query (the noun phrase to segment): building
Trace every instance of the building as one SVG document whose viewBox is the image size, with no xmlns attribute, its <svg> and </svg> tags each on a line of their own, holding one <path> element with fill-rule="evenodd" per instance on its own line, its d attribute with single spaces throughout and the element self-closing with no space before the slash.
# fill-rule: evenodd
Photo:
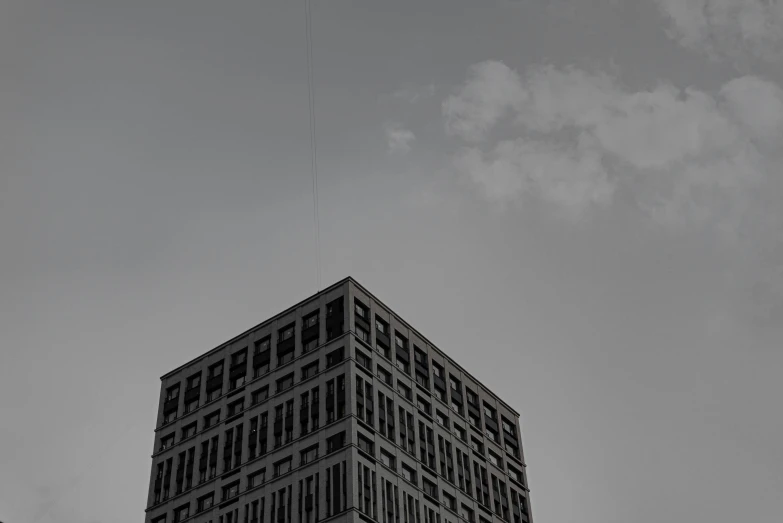
<svg viewBox="0 0 783 523">
<path fill-rule="evenodd" d="M 532 521 L 517 412 L 351 278 L 347 278 L 163 376 L 145 521 L 152 523 L 308 523 L 360 521 L 371 523 L 523 523 Z"/>
</svg>

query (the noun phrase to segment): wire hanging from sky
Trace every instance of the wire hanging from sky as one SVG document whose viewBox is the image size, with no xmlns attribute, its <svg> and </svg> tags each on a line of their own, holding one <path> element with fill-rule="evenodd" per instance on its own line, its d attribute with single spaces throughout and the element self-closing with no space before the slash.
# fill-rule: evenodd
<svg viewBox="0 0 783 523">
<path fill-rule="evenodd" d="M 310 131 L 311 153 L 311 166 L 313 186 L 313 209 L 317 278 L 317 292 L 320 292 L 321 284 L 320 234 L 320 221 L 318 203 L 317 162 L 316 134 L 315 119 L 315 104 L 313 70 L 312 27 L 311 8 L 311 4 L 310 0 L 305 0 L 306 38 L 309 106 Z"/>
</svg>

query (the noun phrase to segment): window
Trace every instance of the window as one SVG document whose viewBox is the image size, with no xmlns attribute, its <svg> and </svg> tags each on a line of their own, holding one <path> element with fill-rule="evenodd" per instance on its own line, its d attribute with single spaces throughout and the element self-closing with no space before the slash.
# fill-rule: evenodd
<svg viewBox="0 0 783 523">
<path fill-rule="evenodd" d="M 314 377 L 318 372 L 319 363 L 317 360 L 309 364 L 302 368 L 302 380 L 305 380 Z"/>
<path fill-rule="evenodd" d="M 243 398 L 228 404 L 228 417 L 238 414 L 244 410 L 244 398 Z"/>
<path fill-rule="evenodd" d="M 234 367 L 240 366 L 246 364 L 247 358 L 247 350 L 246 348 L 231 355 L 231 366 Z"/>
<path fill-rule="evenodd" d="M 189 503 L 176 509 L 175 510 L 174 521 L 179 522 L 189 517 L 189 511 L 190 507 Z"/>
<path fill-rule="evenodd" d="M 163 422 L 163 424 L 167 424 L 172 422 L 176 420 L 177 418 L 177 412 L 178 411 L 174 410 L 169 412 L 164 413 Z"/>
<path fill-rule="evenodd" d="M 438 497 L 437 485 L 427 479 L 427 478 L 423 477 L 422 480 L 422 486 L 425 494 L 435 499 L 439 498 Z"/>
<path fill-rule="evenodd" d="M 203 511 L 212 507 L 214 500 L 214 493 L 210 493 L 198 499 L 197 506 L 199 512 Z"/>
<path fill-rule="evenodd" d="M 171 447 L 174 445 L 175 437 L 174 433 L 172 433 L 161 438 L 161 445 L 159 450 L 161 451 Z"/>
<path fill-rule="evenodd" d="M 475 521 L 474 511 L 464 504 L 461 504 L 460 516 L 464 519 L 471 523 Z"/>
<path fill-rule="evenodd" d="M 369 343 L 369 333 L 362 327 L 357 324 L 355 327 L 356 336 L 361 340 L 366 343 Z"/>
<path fill-rule="evenodd" d="M 268 399 L 269 388 L 268 386 L 264 386 L 252 392 L 251 397 L 251 401 L 253 405 L 257 404 Z"/>
<path fill-rule="evenodd" d="M 376 316 L 376 332 L 380 333 L 387 336 L 389 335 L 389 328 L 388 323 L 387 323 Z"/>
<path fill-rule="evenodd" d="M 461 385 L 459 380 L 457 380 L 454 376 L 450 375 L 450 385 L 452 390 L 459 393 L 461 389 L 460 386 Z"/>
<path fill-rule="evenodd" d="M 182 439 L 190 438 L 196 434 L 197 427 L 197 423 L 193 422 L 182 429 Z"/>
<path fill-rule="evenodd" d="M 364 319 L 365 321 L 369 321 L 369 312 L 368 308 L 357 300 L 353 303 L 355 304 L 355 315 L 360 318 Z"/>
<path fill-rule="evenodd" d="M 222 487 L 222 499 L 225 500 L 235 497 L 239 492 L 239 481 L 236 481 L 226 486 Z"/>
<path fill-rule="evenodd" d="M 488 438 L 497 443 L 499 441 L 497 432 L 487 427 L 486 429 L 485 427 L 485 433 Z"/>
<path fill-rule="evenodd" d="M 410 375 L 410 367 L 409 363 L 404 360 L 401 356 L 397 355 L 396 358 L 396 364 L 397 368 L 401 370 L 407 374 Z"/>
<path fill-rule="evenodd" d="M 470 389 L 466 388 L 466 392 L 467 400 L 471 405 L 478 406 L 478 397 L 475 392 L 474 392 Z"/>
<path fill-rule="evenodd" d="M 377 367 L 377 375 L 380 380 L 391 386 L 393 384 L 392 375 L 391 373 L 379 365 Z"/>
<path fill-rule="evenodd" d="M 356 359 L 358 364 L 367 369 L 371 371 L 372 367 L 371 358 L 356 348 Z"/>
<path fill-rule="evenodd" d="M 278 393 L 288 389 L 292 387 L 294 382 L 294 374 L 290 373 L 277 381 L 277 391 Z"/>
<path fill-rule="evenodd" d="M 369 439 L 360 433 L 358 435 L 358 443 L 359 449 L 370 455 L 374 455 L 374 443 Z"/>
<path fill-rule="evenodd" d="M 294 324 L 292 324 L 279 330 L 279 341 L 285 341 L 294 337 Z"/>
<path fill-rule="evenodd" d="M 506 419 L 502 417 L 502 427 L 504 431 L 508 434 L 512 436 L 516 436 L 515 426 L 509 421 Z"/>
<path fill-rule="evenodd" d="M 428 377 L 417 370 L 415 374 L 416 376 L 416 382 L 421 386 L 427 389 L 429 389 L 429 379 Z"/>
<path fill-rule="evenodd" d="M 222 361 L 213 365 L 209 368 L 209 372 L 208 379 L 212 379 L 219 376 L 222 376 L 223 370 L 223 363 Z"/>
<path fill-rule="evenodd" d="M 420 396 L 417 396 L 417 405 L 418 409 L 428 415 L 431 415 L 431 408 L 430 403 L 425 400 Z"/>
<path fill-rule="evenodd" d="M 415 470 L 404 463 L 402 463 L 401 466 L 402 475 L 404 479 L 414 484 L 417 484 L 417 479 Z"/>
<path fill-rule="evenodd" d="M 456 511 L 457 507 L 456 506 L 456 498 L 445 491 L 442 491 L 443 499 L 446 506 L 451 510 Z"/>
<path fill-rule="evenodd" d="M 397 332 L 395 332 L 395 344 L 398 348 L 403 350 L 407 352 L 408 348 L 408 340 Z"/>
<path fill-rule="evenodd" d="M 394 456 L 390 453 L 384 449 L 380 450 L 381 461 L 385 466 L 393 470 L 396 470 L 396 460 Z"/>
<path fill-rule="evenodd" d="M 151 523 L 166 523 L 167 516 L 168 515 L 164 513 L 164 514 L 151 520 Z"/>
<path fill-rule="evenodd" d="M 426 353 L 424 352 L 419 348 L 415 346 L 414 347 L 414 358 L 416 362 L 426 367 L 428 362 L 428 359 Z"/>
<path fill-rule="evenodd" d="M 303 324 L 303 329 L 307 329 L 316 326 L 319 322 L 319 318 L 318 311 L 315 312 L 303 318 L 302 322 Z"/>
<path fill-rule="evenodd" d="M 180 385 L 178 384 L 168 388 L 167 391 L 165 399 L 166 402 L 173 400 L 178 398 L 179 394 Z"/>
<path fill-rule="evenodd" d="M 432 390 L 435 397 L 442 402 L 446 403 L 447 401 L 445 394 L 441 389 L 436 386 L 432 389 Z"/>
<path fill-rule="evenodd" d="M 477 428 L 480 428 L 481 425 L 480 418 L 476 415 L 471 412 L 469 412 L 468 417 L 469 420 L 472 425 Z"/>
<path fill-rule="evenodd" d="M 263 484 L 265 480 L 265 468 L 262 469 L 253 473 L 248 475 L 247 480 L 247 489 L 249 489 L 259 485 Z"/>
<path fill-rule="evenodd" d="M 313 338 L 308 341 L 304 342 L 303 341 L 303 345 L 302 349 L 303 353 L 306 353 L 311 351 L 317 348 L 319 344 L 319 339 L 317 338 Z"/>
<path fill-rule="evenodd" d="M 398 379 L 397 384 L 397 389 L 398 393 L 405 397 L 406 399 L 411 400 L 412 400 L 412 393 L 411 389 Z"/>
<path fill-rule="evenodd" d="M 344 347 L 340 347 L 327 354 L 326 359 L 326 368 L 329 368 L 344 360 Z"/>
<path fill-rule="evenodd" d="M 300 465 L 304 465 L 313 461 L 318 458 L 318 444 L 306 450 L 301 452 L 301 460 Z"/>
<path fill-rule="evenodd" d="M 483 403 L 485 417 L 496 421 L 497 420 L 496 413 L 495 409 L 488 405 L 489 404 Z"/>
<path fill-rule="evenodd" d="M 433 370 L 433 374 L 437 377 L 444 379 L 444 368 L 439 364 L 433 361 L 432 364 Z"/>
<path fill-rule="evenodd" d="M 327 453 L 333 452 L 345 446 L 345 431 L 334 434 L 327 439 Z"/>
<path fill-rule="evenodd" d="M 444 427 L 448 429 L 449 425 L 449 422 L 448 417 L 439 410 L 436 410 L 436 419 L 437 423 Z"/>
<path fill-rule="evenodd" d="M 471 447 L 473 450 L 475 452 L 482 455 L 484 454 L 484 448 L 482 443 L 480 442 L 475 438 L 471 437 Z"/>
<path fill-rule="evenodd" d="M 215 425 L 219 422 L 220 418 L 220 411 L 218 410 L 211 413 L 204 417 L 204 429 L 211 427 Z"/>
<path fill-rule="evenodd" d="M 270 349 L 270 344 L 271 340 L 269 336 L 267 336 L 260 340 L 256 341 L 254 347 L 254 354 L 260 354 Z"/>
<path fill-rule="evenodd" d="M 503 469 L 503 459 L 491 450 L 488 449 L 487 454 L 488 461 L 489 461 L 493 464 L 501 469 Z"/>
<path fill-rule="evenodd" d="M 454 433 L 456 434 L 458 438 L 464 441 L 467 441 L 467 434 L 465 429 L 455 423 L 456 424 L 453 424 Z"/>
<path fill-rule="evenodd" d="M 190 401 L 185 403 L 185 413 L 189 413 L 194 411 L 195 410 L 199 407 L 199 401 L 198 399 L 194 399 Z"/>
<path fill-rule="evenodd" d="M 283 474 L 290 472 L 291 468 L 292 459 L 293 458 L 289 457 L 285 459 L 278 462 L 274 465 L 274 476 L 277 477 Z"/>
<path fill-rule="evenodd" d="M 222 388 L 219 387 L 207 393 L 207 402 L 215 401 L 217 399 L 222 395 Z"/>
<path fill-rule="evenodd" d="M 524 481 L 522 473 L 511 465 L 508 465 L 508 473 L 511 478 L 519 483 L 524 485 Z"/>
</svg>

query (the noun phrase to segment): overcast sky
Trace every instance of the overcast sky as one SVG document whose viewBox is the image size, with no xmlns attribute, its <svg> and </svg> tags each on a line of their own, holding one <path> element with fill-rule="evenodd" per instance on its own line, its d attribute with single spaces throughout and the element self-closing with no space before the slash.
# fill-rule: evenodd
<svg viewBox="0 0 783 523">
<path fill-rule="evenodd" d="M 536 523 L 780 523 L 783 486 L 783 76 L 783 2 L 776 0 L 412 0 L 312 1 L 322 274 L 324 287 L 350 274 L 520 411 Z M 287 0 L 1 0 L 0 19 L 0 520 L 9 523 L 136 523 L 144 516 L 161 375 L 317 291 L 303 2 Z"/>
</svg>

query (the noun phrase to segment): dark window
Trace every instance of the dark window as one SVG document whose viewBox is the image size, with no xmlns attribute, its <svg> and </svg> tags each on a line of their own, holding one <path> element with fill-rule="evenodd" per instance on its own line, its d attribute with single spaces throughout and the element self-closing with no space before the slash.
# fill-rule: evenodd
<svg viewBox="0 0 783 523">
<path fill-rule="evenodd" d="M 367 454 L 374 455 L 374 442 L 360 433 L 358 435 L 358 443 L 359 449 L 367 453 Z"/>
<path fill-rule="evenodd" d="M 231 359 L 231 363 L 232 367 L 241 365 L 246 364 L 247 358 L 247 350 L 246 348 L 236 353 L 232 354 Z"/>
<path fill-rule="evenodd" d="M 458 425 L 455 423 L 453 426 L 454 432 L 461 440 L 466 441 L 467 441 L 466 430 L 462 427 Z"/>
<path fill-rule="evenodd" d="M 445 379 L 444 374 L 444 368 L 440 365 L 437 363 L 433 361 L 432 365 L 433 369 L 433 374 L 438 377 L 442 379 Z"/>
<path fill-rule="evenodd" d="M 274 464 L 274 476 L 277 477 L 283 474 L 288 473 L 291 469 L 292 459 L 293 458 L 289 457 L 285 459 Z"/>
<path fill-rule="evenodd" d="M 251 400 L 252 404 L 257 404 L 267 399 L 268 398 L 269 386 L 264 386 L 252 392 L 251 396 Z"/>
<path fill-rule="evenodd" d="M 215 411 L 204 417 L 204 429 L 215 425 L 219 422 L 220 418 L 220 410 Z"/>
<path fill-rule="evenodd" d="M 210 493 L 198 499 L 197 507 L 199 512 L 203 511 L 213 506 L 214 497 L 214 493 Z"/>
<path fill-rule="evenodd" d="M 180 386 L 181 385 L 177 384 L 173 386 L 168 388 L 167 391 L 165 401 L 167 402 L 172 400 L 178 398 L 179 394 Z"/>
<path fill-rule="evenodd" d="M 407 362 L 398 355 L 396 357 L 396 366 L 401 370 L 407 374 L 410 375 L 410 366 L 408 362 Z"/>
<path fill-rule="evenodd" d="M 397 384 L 397 391 L 408 400 L 412 400 L 412 392 L 410 388 L 398 379 Z"/>
<path fill-rule="evenodd" d="M 442 492 L 443 495 L 443 499 L 446 506 L 450 509 L 456 511 L 457 507 L 456 506 L 456 497 L 452 496 L 445 491 Z"/>
<path fill-rule="evenodd" d="M 225 500 L 232 498 L 238 495 L 239 491 L 239 481 L 236 481 L 226 486 L 222 487 L 222 499 Z"/>
<path fill-rule="evenodd" d="M 369 337 L 369 333 L 362 327 L 356 324 L 355 329 L 355 330 L 357 337 L 366 343 L 370 343 Z"/>
<path fill-rule="evenodd" d="M 302 323 L 303 321 L 303 330 L 318 325 L 319 321 L 319 316 L 317 311 L 303 318 Z"/>
<path fill-rule="evenodd" d="M 416 376 L 416 380 L 418 384 L 427 389 L 429 389 L 429 378 L 424 374 L 418 371 L 416 371 L 415 376 Z"/>
<path fill-rule="evenodd" d="M 330 368 L 340 362 L 344 359 L 344 346 L 334 350 L 327 354 L 326 359 L 326 368 Z"/>
<path fill-rule="evenodd" d="M 194 411 L 195 410 L 199 407 L 199 401 L 198 399 L 194 399 L 185 403 L 185 413 L 189 413 Z"/>
<path fill-rule="evenodd" d="M 389 327 L 388 323 L 387 323 L 376 316 L 375 325 L 376 323 L 376 331 L 387 336 L 389 335 Z"/>
<path fill-rule="evenodd" d="M 427 355 L 422 350 L 417 347 L 414 347 L 414 355 L 415 361 L 422 365 L 426 366 L 428 362 Z"/>
<path fill-rule="evenodd" d="M 208 379 L 211 379 L 218 376 L 221 376 L 223 372 L 223 363 L 222 361 L 212 365 L 209 369 L 209 374 Z"/>
<path fill-rule="evenodd" d="M 192 376 L 187 379 L 187 389 L 185 390 L 189 390 L 194 389 L 200 387 L 201 379 L 201 374 L 199 371 L 199 373 Z"/>
<path fill-rule="evenodd" d="M 278 380 L 277 381 L 277 392 L 281 392 L 288 389 L 292 387 L 294 382 L 294 375 L 295 374 L 291 373 L 286 376 Z"/>
<path fill-rule="evenodd" d="M 249 489 L 259 485 L 263 484 L 265 480 L 265 468 L 262 469 L 253 473 L 248 475 L 247 480 L 247 489 Z"/>
<path fill-rule="evenodd" d="M 491 450 L 487 449 L 487 457 L 488 461 L 489 461 L 496 466 L 501 469 L 503 469 L 503 459 Z"/>
<path fill-rule="evenodd" d="M 285 341 L 293 337 L 294 333 L 294 324 L 292 324 L 279 330 L 279 341 Z"/>
<path fill-rule="evenodd" d="M 195 435 L 197 430 L 197 422 L 193 422 L 182 429 L 182 439 L 185 439 L 191 437 Z"/>
<path fill-rule="evenodd" d="M 483 444 L 475 438 L 471 436 L 471 447 L 474 451 L 475 452 L 481 455 L 485 454 L 484 453 L 484 449 Z"/>
<path fill-rule="evenodd" d="M 466 394 L 468 403 L 469 403 L 475 406 L 478 406 L 478 397 L 475 392 L 474 392 L 466 387 Z"/>
<path fill-rule="evenodd" d="M 175 438 L 175 434 L 171 433 L 161 438 L 161 443 L 159 451 L 160 450 L 161 451 L 171 447 L 174 445 Z"/>
<path fill-rule="evenodd" d="M 188 504 L 178 507 L 174 512 L 174 521 L 179 522 L 189 517 L 190 510 L 190 506 L 188 502 Z"/>
<path fill-rule="evenodd" d="M 433 498 L 438 499 L 437 485 L 427 479 L 423 477 L 422 480 L 422 486 L 425 493 L 426 494 Z"/>
<path fill-rule="evenodd" d="M 302 368 L 302 380 L 308 379 L 314 376 L 318 373 L 319 362 L 317 361 L 309 364 Z"/>
<path fill-rule="evenodd" d="M 379 365 L 377 367 L 377 376 L 384 382 L 389 385 L 393 385 L 392 374 L 388 371 Z"/>
<path fill-rule="evenodd" d="M 356 348 L 356 359 L 358 364 L 367 369 L 371 371 L 372 369 L 372 362 L 371 358 Z"/>
<path fill-rule="evenodd" d="M 404 479 L 414 484 L 417 484 L 417 476 L 415 470 L 404 463 L 402 463 L 401 466 L 402 475 Z"/>
<path fill-rule="evenodd" d="M 447 416 L 439 410 L 437 410 L 436 413 L 436 421 L 442 426 L 448 429 L 449 425 L 449 420 Z"/>
<path fill-rule="evenodd" d="M 304 342 L 303 343 L 302 348 L 302 352 L 305 353 L 309 352 L 317 348 L 319 344 L 319 339 L 317 338 L 313 338 L 308 341 Z"/>
<path fill-rule="evenodd" d="M 396 471 L 396 458 L 390 453 L 384 449 L 381 448 L 380 453 L 382 463 L 389 468 Z"/>
<path fill-rule="evenodd" d="M 327 439 L 327 453 L 333 452 L 345 446 L 345 431 L 334 434 Z"/>
<path fill-rule="evenodd" d="M 228 405 L 228 417 L 238 414 L 244 410 L 244 398 L 235 401 Z"/>
<path fill-rule="evenodd" d="M 419 409 L 420 410 L 428 415 L 431 415 L 431 407 L 430 403 L 423 399 L 421 396 L 417 396 L 417 405 Z"/>
<path fill-rule="evenodd" d="M 365 321 L 369 321 L 369 312 L 368 308 L 357 300 L 355 300 L 355 312 L 356 316 L 361 318 L 365 320 Z"/>
<path fill-rule="evenodd" d="M 318 458 L 318 445 L 313 446 L 308 449 L 301 452 L 301 465 L 304 465 L 313 461 Z"/>
</svg>

